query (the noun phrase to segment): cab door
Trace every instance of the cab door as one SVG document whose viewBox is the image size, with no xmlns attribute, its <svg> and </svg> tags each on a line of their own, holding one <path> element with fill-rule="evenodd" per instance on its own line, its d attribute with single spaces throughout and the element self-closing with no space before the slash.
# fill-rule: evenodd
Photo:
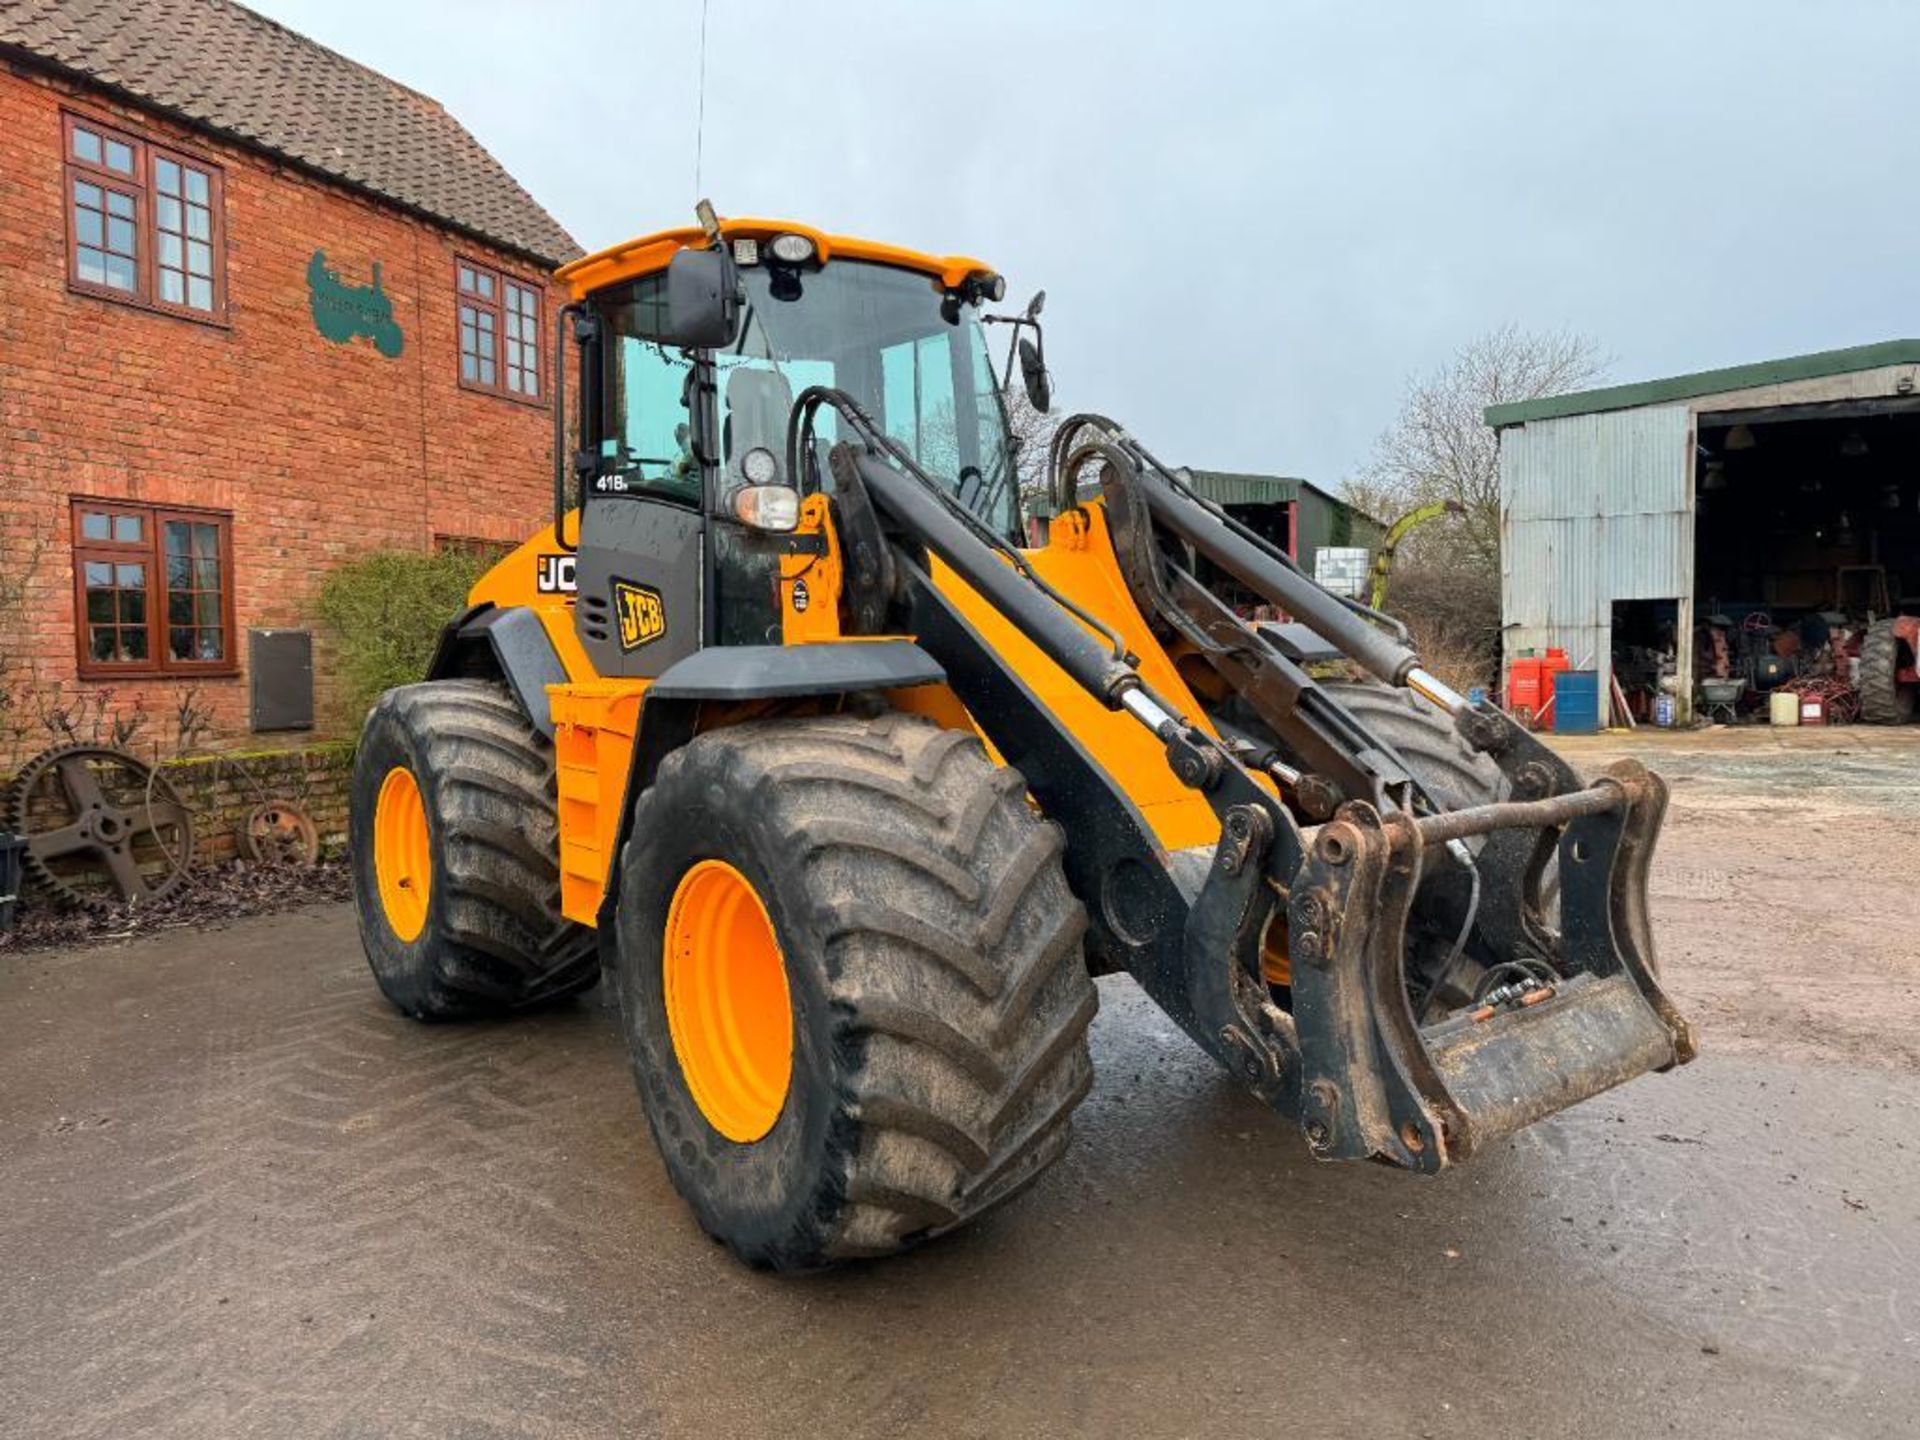
<svg viewBox="0 0 1920 1440">
<path fill-rule="evenodd" d="M 708 471 L 697 436 L 705 429 L 694 410 L 701 381 L 711 385 L 711 365 L 651 337 L 648 319 L 660 313 L 657 277 L 650 277 L 596 302 L 598 339 L 583 348 L 584 454 L 591 461 L 586 470 L 576 566 L 578 634 L 599 675 L 653 679 L 708 640 L 707 604 L 709 529 L 704 502 Z"/>
</svg>

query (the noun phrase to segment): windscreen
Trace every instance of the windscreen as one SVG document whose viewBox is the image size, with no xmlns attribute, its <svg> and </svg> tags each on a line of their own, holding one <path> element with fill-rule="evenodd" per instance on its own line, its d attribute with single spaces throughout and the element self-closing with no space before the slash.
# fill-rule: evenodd
<svg viewBox="0 0 1920 1440">
<path fill-rule="evenodd" d="M 1016 490 L 1006 419 L 974 305 L 944 306 L 939 284 L 921 272 L 843 259 L 813 270 L 764 264 L 741 269 L 746 299 L 737 342 L 717 354 L 722 488 L 744 482 L 743 457 L 758 448 L 776 457 L 783 481 L 805 488 L 827 483 L 823 449 L 837 436 L 834 412 L 822 411 L 814 425 L 820 463 L 808 475 L 786 477 L 786 428 L 795 398 L 814 385 L 845 389 L 931 474 L 996 530 L 1011 534 L 1016 523 Z M 663 330 L 664 278 L 655 274 L 596 300 L 611 333 L 607 353 L 608 430 L 602 437 L 603 469 L 620 477 L 620 487 L 695 504 L 700 500 L 689 409 L 691 362 L 677 350 L 645 337 Z"/>
</svg>

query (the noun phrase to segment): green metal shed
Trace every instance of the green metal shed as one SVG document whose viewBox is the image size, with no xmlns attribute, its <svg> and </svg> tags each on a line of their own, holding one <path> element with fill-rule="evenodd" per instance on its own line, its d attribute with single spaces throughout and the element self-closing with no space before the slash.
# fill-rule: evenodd
<svg viewBox="0 0 1920 1440">
<path fill-rule="evenodd" d="M 1222 505 L 1271 540 L 1286 547 L 1306 571 L 1312 573 L 1316 552 L 1324 546 L 1376 549 L 1384 539 L 1386 527 L 1381 522 L 1301 478 L 1193 469 L 1186 472 L 1196 492 Z"/>
</svg>

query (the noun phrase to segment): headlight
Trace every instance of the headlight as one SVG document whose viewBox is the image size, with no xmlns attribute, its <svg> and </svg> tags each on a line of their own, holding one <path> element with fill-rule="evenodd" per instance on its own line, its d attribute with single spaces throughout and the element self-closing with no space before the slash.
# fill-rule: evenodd
<svg viewBox="0 0 1920 1440">
<path fill-rule="evenodd" d="M 768 243 L 768 250 L 775 259 L 788 264 L 805 263 L 813 258 L 815 251 L 814 243 L 806 236 L 795 233 L 784 233 L 772 238 Z"/>
<path fill-rule="evenodd" d="M 990 274 L 980 278 L 976 283 L 980 294 L 986 299 L 996 304 L 1003 301 L 1006 291 L 1006 282 L 1004 276 L 997 274 Z"/>
<path fill-rule="evenodd" d="M 747 451 L 740 461 L 741 472 L 745 480 L 751 485 L 770 485 L 777 481 L 779 473 L 778 460 L 772 451 L 763 447 L 756 447 Z"/>
<path fill-rule="evenodd" d="M 799 520 L 800 498 L 798 491 L 786 485 L 753 484 L 740 487 L 733 492 L 732 505 L 736 519 L 749 527 L 772 532 L 790 532 L 796 528 Z"/>
</svg>

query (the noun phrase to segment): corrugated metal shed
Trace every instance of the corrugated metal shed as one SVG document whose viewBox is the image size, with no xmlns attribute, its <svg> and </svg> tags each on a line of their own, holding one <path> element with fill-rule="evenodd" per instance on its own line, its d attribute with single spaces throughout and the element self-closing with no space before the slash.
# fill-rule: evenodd
<svg viewBox="0 0 1920 1440">
<path fill-rule="evenodd" d="M 1488 407 L 1483 418 L 1495 429 L 1551 418 L 1634 408 L 1781 385 L 1820 380 L 1879 369 L 1920 364 L 1920 340 L 1900 339 L 1561 395 Z"/>
<path fill-rule="evenodd" d="M 1299 504 L 1297 551 L 1301 563 L 1310 570 L 1317 550 L 1323 547 L 1360 547 L 1375 550 L 1384 540 L 1386 527 L 1379 521 L 1339 499 L 1309 485 L 1304 487 Z"/>
<path fill-rule="evenodd" d="M 1920 340 L 1902 339 L 1489 407 L 1484 418 L 1500 434 L 1503 634 L 1506 661 L 1523 651 L 1563 646 L 1574 664 L 1591 663 L 1606 684 L 1611 670 L 1612 608 L 1616 601 L 1675 599 L 1680 637 L 1693 635 L 1695 574 L 1694 452 L 1700 417 L 1779 407 L 1833 405 L 1920 392 Z M 1682 639 L 1677 657 L 1680 714 L 1691 714 L 1693 645 Z"/>
<path fill-rule="evenodd" d="M 1506 657 L 1556 646 L 1566 649 L 1573 664 L 1599 669 L 1603 695 L 1610 679 L 1612 605 L 1616 600 L 1674 598 L 1682 604 L 1682 633 L 1690 633 L 1693 537 L 1691 490 L 1692 415 L 1688 405 L 1671 405 L 1537 420 L 1503 432 L 1501 453 L 1503 649 Z"/>
</svg>

